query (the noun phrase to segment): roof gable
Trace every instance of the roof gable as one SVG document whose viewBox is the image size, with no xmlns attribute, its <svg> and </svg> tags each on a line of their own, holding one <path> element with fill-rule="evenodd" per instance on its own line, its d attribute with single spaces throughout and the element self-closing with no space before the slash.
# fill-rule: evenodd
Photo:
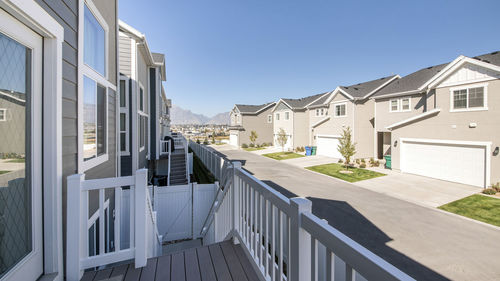
<svg viewBox="0 0 500 281">
<path fill-rule="evenodd" d="M 275 104 L 275 102 L 271 102 L 269 103 L 264 104 L 260 105 L 250 105 L 236 104 L 235 107 L 240 113 L 245 114 L 257 114 L 263 110 L 264 110 Z"/>
</svg>

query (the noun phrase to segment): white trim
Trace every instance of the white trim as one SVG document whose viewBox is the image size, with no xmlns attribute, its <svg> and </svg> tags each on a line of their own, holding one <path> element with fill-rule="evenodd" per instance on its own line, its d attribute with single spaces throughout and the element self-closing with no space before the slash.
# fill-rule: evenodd
<svg viewBox="0 0 500 281">
<path fill-rule="evenodd" d="M 411 101 L 411 97 L 403 97 L 399 99 L 400 101 L 400 112 L 410 112 L 412 109 Z M 404 99 L 408 99 L 408 109 L 404 109 L 403 106 L 403 100 L 406 100 Z"/>
<path fill-rule="evenodd" d="M 487 111 L 488 109 L 488 83 L 483 83 L 479 84 L 471 84 L 464 86 L 458 87 L 454 87 L 449 89 L 450 93 L 450 105 L 449 112 L 458 112 L 481 111 Z M 483 107 L 469 107 L 469 89 L 474 88 L 480 88 L 482 87 L 483 89 Z M 466 97 L 466 108 L 454 109 L 454 91 L 458 91 L 456 90 L 467 90 Z"/>
<path fill-rule="evenodd" d="M 281 102 L 283 103 L 292 110 L 294 109 L 287 103 L 282 99 L 280 99 L 274 106 L 272 110 L 270 111 L 274 112 L 276 109 L 276 108 L 280 103 Z"/>
<path fill-rule="evenodd" d="M 118 126 L 119 130 L 118 131 L 119 140 L 120 146 L 119 144 L 118 151 L 121 156 L 129 156 L 130 154 L 130 112 L 129 103 L 130 105 L 129 96 L 129 83 L 130 79 L 126 76 L 120 74 L 119 84 L 120 86 L 121 81 L 125 81 L 125 107 L 121 107 L 121 99 L 118 100 L 119 111 L 118 120 Z M 121 130 L 121 114 L 125 114 L 125 136 L 126 134 L 125 146 L 126 150 L 121 152 L 121 134 L 123 133 Z M 121 97 L 121 93 L 118 93 L 120 99 Z M 121 85 L 120 88 L 121 90 Z"/>
<path fill-rule="evenodd" d="M 95 5 L 92 0 L 84 0 L 84 3 L 104 30 L 105 36 L 105 51 L 104 55 L 105 69 L 105 73 L 104 75 L 100 74 L 95 70 L 91 67 L 84 63 L 82 66 L 85 66 L 89 68 L 94 72 L 105 78 L 107 81 L 109 78 L 109 27 L 107 23 L 100 13 L 98 9 Z M 81 15 L 82 16 L 83 16 L 84 10 L 84 8 Z M 116 87 L 112 90 L 116 91 Z M 82 29 L 80 30 L 83 30 L 83 26 L 82 24 Z"/>
<path fill-rule="evenodd" d="M 347 117 L 347 102 L 335 102 L 337 103 L 332 103 L 334 108 L 333 109 L 333 117 L 336 118 L 343 118 Z M 345 109 L 344 115 L 337 115 L 337 111 L 336 108 L 337 106 L 341 106 L 344 105 Z"/>
<path fill-rule="evenodd" d="M 284 120 L 286 121 L 290 120 L 290 111 L 284 111 Z"/>
<path fill-rule="evenodd" d="M 319 97 L 313 101 L 304 106 L 303 108 L 305 108 L 309 107 L 309 106 L 325 96 L 331 94 L 331 92 L 326 92 Z"/>
<path fill-rule="evenodd" d="M 389 100 L 389 112 L 392 113 L 404 112 L 408 112 L 412 111 L 411 102 L 411 96 L 402 96 L 404 97 L 394 98 Z M 403 101 L 404 99 L 408 99 L 409 103 L 409 108 L 407 109 L 403 109 Z M 393 110 L 392 107 L 392 101 L 397 101 L 397 110 Z"/>
<path fill-rule="evenodd" d="M 137 114 L 139 126 L 137 128 L 139 141 L 138 142 L 139 148 L 139 152 L 141 152 L 145 149 L 147 141 L 147 139 L 144 139 L 144 146 L 141 147 L 140 144 L 140 137 L 141 139 L 140 131 L 141 121 L 141 117 L 146 117 L 148 122 L 145 123 L 144 133 L 144 137 L 146 137 L 146 132 L 148 125 L 149 120 L 149 116 L 143 112 L 139 111 L 138 112 Z"/>
<path fill-rule="evenodd" d="M 485 167 L 486 171 L 485 172 L 485 182 L 484 187 L 490 186 L 491 182 L 490 183 L 491 169 L 491 148 L 492 142 L 486 141 L 465 141 L 453 140 L 433 139 L 411 138 L 400 138 L 400 148 L 403 142 L 411 142 L 435 144 L 442 144 L 459 145 L 474 146 L 485 147 L 485 162 L 486 160 Z M 401 158 L 400 165 L 400 170 L 403 172 L 404 168 L 402 165 L 403 162 Z"/>
<path fill-rule="evenodd" d="M 351 100 L 355 99 L 353 97 L 339 87 L 338 87 L 333 91 L 331 92 L 331 96 L 325 101 L 325 105 L 326 104 L 330 103 L 333 99 L 339 92 L 349 99 Z"/>
<path fill-rule="evenodd" d="M 406 91 L 402 92 L 394 93 L 383 95 L 372 97 L 372 99 L 381 99 L 395 97 L 410 95 L 419 94 L 423 94 L 423 91 L 418 89 L 414 90 Z"/>
<path fill-rule="evenodd" d="M 329 120 L 330 119 L 329 115 L 328 117 L 326 117 L 313 124 L 311 127 L 314 128 L 323 123 Z"/>
<path fill-rule="evenodd" d="M 315 137 L 331 138 L 339 138 L 343 137 L 341 135 L 337 135 L 323 134 L 318 134 L 314 136 L 317 136 Z"/>
<path fill-rule="evenodd" d="M 390 99 L 389 102 L 389 111 L 390 113 L 395 112 L 400 112 L 400 100 L 398 99 Z M 393 101 L 396 101 L 397 105 L 397 109 L 395 110 L 393 110 L 392 105 Z"/>
<path fill-rule="evenodd" d="M 390 131 L 391 130 L 395 127 L 397 127 L 413 121 L 418 120 L 427 116 L 437 113 L 438 113 L 442 110 L 440 108 L 436 108 L 436 109 L 431 110 L 415 116 L 409 118 L 395 123 L 386 127 L 386 129 Z"/>
</svg>

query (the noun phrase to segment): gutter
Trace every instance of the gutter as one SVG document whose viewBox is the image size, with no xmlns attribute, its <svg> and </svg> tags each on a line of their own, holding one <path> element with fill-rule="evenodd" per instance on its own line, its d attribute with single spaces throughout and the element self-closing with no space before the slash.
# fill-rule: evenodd
<svg viewBox="0 0 500 281">
<path fill-rule="evenodd" d="M 386 127 L 387 130 L 391 131 L 396 127 L 398 127 L 406 124 L 423 118 L 434 114 L 438 114 L 441 110 L 440 108 L 437 108 L 426 112 L 409 118 L 402 121 L 400 121 Z"/>
</svg>

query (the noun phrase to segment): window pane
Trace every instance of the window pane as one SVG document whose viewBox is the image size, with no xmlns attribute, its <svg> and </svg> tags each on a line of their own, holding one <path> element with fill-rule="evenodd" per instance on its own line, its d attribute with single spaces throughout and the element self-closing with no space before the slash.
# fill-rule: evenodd
<svg viewBox="0 0 500 281">
<path fill-rule="evenodd" d="M 392 100 L 391 103 L 391 110 L 393 111 L 397 111 L 398 109 L 398 101 L 396 100 Z"/>
<path fill-rule="evenodd" d="M 144 139 L 145 129 L 144 122 L 144 118 L 143 116 L 139 116 L 140 130 L 140 147 L 144 147 Z"/>
<path fill-rule="evenodd" d="M 289 112 L 285 112 L 285 120 L 289 120 Z"/>
<path fill-rule="evenodd" d="M 467 90 L 465 89 L 463 90 L 457 90 L 453 92 L 453 108 L 456 109 L 466 108 L 467 104 Z"/>
<path fill-rule="evenodd" d="M 97 152 L 96 141 L 96 82 L 89 78 L 84 75 L 84 81 L 83 85 L 84 97 L 83 120 L 84 124 L 83 141 L 83 154 L 84 160 L 90 159 L 96 156 Z"/>
<path fill-rule="evenodd" d="M 341 106 L 341 114 L 342 116 L 346 115 L 346 105 L 344 104 L 342 105 Z"/>
<path fill-rule="evenodd" d="M 127 81 L 123 80 L 120 80 L 120 107 L 126 107 L 126 91 L 125 93 L 126 88 L 125 83 Z"/>
<path fill-rule="evenodd" d="M 106 99 L 106 88 L 100 85 L 97 85 L 97 155 L 101 155 L 106 153 Z"/>
<path fill-rule="evenodd" d="M 120 113 L 120 131 L 126 131 L 126 114 L 124 113 Z"/>
<path fill-rule="evenodd" d="M 280 120 L 280 119 L 279 116 L 280 118 L 279 114 L 276 114 L 276 120 Z"/>
<path fill-rule="evenodd" d="M 120 133 L 120 150 L 122 151 L 126 151 L 126 133 Z"/>
<path fill-rule="evenodd" d="M 478 87 L 480 88 L 473 88 L 469 89 L 469 107 L 483 107 L 484 105 L 484 88 L 482 87 Z"/>
<path fill-rule="evenodd" d="M 144 111 L 143 98 L 144 98 L 143 95 L 143 90 L 144 89 L 140 88 L 140 110 L 143 111 Z M 238 115 L 238 119 L 239 121 L 239 117 Z"/>
<path fill-rule="evenodd" d="M 84 17 L 84 62 L 105 77 L 105 34 L 104 30 L 87 6 L 85 4 Z"/>
<path fill-rule="evenodd" d="M 402 99 L 402 110 L 408 110 L 410 109 L 409 100 L 410 99 L 405 98 L 407 99 Z"/>
</svg>

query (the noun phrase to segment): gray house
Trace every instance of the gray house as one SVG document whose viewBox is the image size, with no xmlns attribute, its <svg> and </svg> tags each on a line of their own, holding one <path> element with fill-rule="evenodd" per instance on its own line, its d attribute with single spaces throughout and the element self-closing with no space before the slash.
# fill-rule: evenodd
<svg viewBox="0 0 500 281">
<path fill-rule="evenodd" d="M 0 151 L 2 166 L 0 177 L 0 229 L 5 230 L 0 233 L 0 280 L 34 280 L 43 275 L 50 275 L 57 280 L 64 279 L 64 266 L 63 243 L 66 231 L 65 216 L 70 206 L 66 206 L 67 176 L 75 173 L 84 174 L 87 179 L 114 177 L 118 175 L 116 122 L 117 110 L 118 71 L 117 66 L 117 1 L 94 1 L 90 0 L 60 1 L 37 0 L 33 1 L 16 0 L 0 2 L 0 69 L 5 70 L 0 73 Z M 113 190 L 105 192 L 106 216 L 90 226 L 91 232 L 97 232 L 97 225 L 104 220 L 106 229 L 112 230 L 114 226 L 110 222 L 114 204 Z M 95 213 L 98 205 L 98 194 L 90 192 L 89 197 L 89 217 Z M 113 235 L 111 230 L 106 242 L 89 250 L 106 249 L 112 248 Z"/>
<path fill-rule="evenodd" d="M 271 102 L 260 105 L 248 105 L 236 104 L 230 113 L 230 144 L 239 147 L 243 144 L 249 144 L 251 143 L 249 138 L 252 131 L 256 132 L 258 137 L 256 141 L 258 144 L 265 143 L 273 143 L 273 117 L 271 111 L 276 102 Z"/>
</svg>

